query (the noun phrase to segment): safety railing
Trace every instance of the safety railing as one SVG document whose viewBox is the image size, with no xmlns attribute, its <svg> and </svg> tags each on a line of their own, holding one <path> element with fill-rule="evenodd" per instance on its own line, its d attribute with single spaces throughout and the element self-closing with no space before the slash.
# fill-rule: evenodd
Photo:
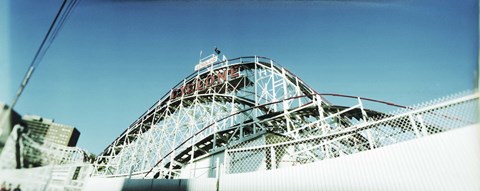
<svg viewBox="0 0 480 191">
<path fill-rule="evenodd" d="M 4 183 L 6 186 L 10 185 L 11 191 L 18 187 L 21 190 L 63 190 L 80 191 L 84 188 L 85 181 L 91 173 L 93 166 L 89 164 L 83 164 L 56 165 L 52 165 L 34 168 L 18 169 L 6 169 L 0 170 L 0 182 Z"/>
<path fill-rule="evenodd" d="M 11 133 L 3 149 L 4 149 L 0 156 L 0 169 L 14 169 L 20 167 L 27 168 L 33 166 L 59 165 L 88 162 L 89 152 L 77 147 L 70 147 L 50 142 L 46 140 L 41 143 L 32 138 L 27 134 L 21 134 L 21 137 L 18 137 L 17 133 Z M 17 132 L 18 128 L 24 128 L 17 124 L 11 132 Z M 17 143 L 19 147 L 17 151 Z"/>
</svg>

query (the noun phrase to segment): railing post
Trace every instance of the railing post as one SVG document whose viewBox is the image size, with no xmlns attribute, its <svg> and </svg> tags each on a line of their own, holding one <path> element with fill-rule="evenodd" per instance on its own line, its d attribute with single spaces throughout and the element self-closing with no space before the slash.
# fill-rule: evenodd
<svg viewBox="0 0 480 191">
<path fill-rule="evenodd" d="M 133 172 L 134 166 L 135 165 L 131 165 L 129 172 L 128 180 L 129 178 L 130 180 Z"/>
<path fill-rule="evenodd" d="M 271 161 L 270 159 L 271 165 L 270 163 L 271 167 L 271 170 L 276 169 L 276 161 L 275 150 L 273 146 L 270 147 L 270 151 Z"/>
<path fill-rule="evenodd" d="M 421 136 L 421 135 L 415 122 L 415 120 L 412 114 L 409 114 L 408 117 L 410 121 L 411 124 L 416 136 L 418 137 L 416 138 L 420 138 Z"/>
<path fill-rule="evenodd" d="M 220 175 L 219 173 L 220 171 L 219 158 L 216 158 L 216 178 L 218 179 Z"/>
<path fill-rule="evenodd" d="M 320 124 L 319 124 L 322 129 L 323 133 L 326 133 L 328 131 L 327 124 L 325 120 L 324 111 L 322 105 L 322 100 L 320 96 L 321 95 L 316 94 L 314 98 L 315 102 L 316 103 L 319 114 L 320 120 Z"/>
<path fill-rule="evenodd" d="M 327 144 L 326 145 L 326 141 L 323 141 L 323 145 L 324 143 L 323 148 L 323 152 L 325 152 L 325 155 L 326 159 L 332 158 L 331 157 L 330 150 Z"/>
<path fill-rule="evenodd" d="M 226 149 L 224 153 L 225 153 L 224 156 L 224 163 L 223 167 L 224 173 L 228 174 L 229 172 L 230 163 L 229 165 L 230 158 L 228 150 Z"/>
<path fill-rule="evenodd" d="M 219 189 L 220 175 L 220 167 L 219 158 L 216 158 L 216 191 L 220 190 Z"/>
<path fill-rule="evenodd" d="M 358 100 L 362 115 L 362 120 L 363 118 L 364 122 L 367 122 L 367 117 L 368 117 L 364 109 L 363 104 L 360 98 L 358 96 L 357 99 Z"/>
<path fill-rule="evenodd" d="M 371 131 L 371 129 L 370 129 L 368 130 L 367 131 L 367 137 L 369 144 L 370 150 L 373 150 L 376 146 L 374 141 L 373 138 Z M 360 108 L 362 115 L 363 123 L 367 123 L 367 117 L 368 117 L 364 109 L 362 101 L 361 101 L 360 97 L 357 97 L 357 98 Z"/>
<path fill-rule="evenodd" d="M 369 144 L 370 150 L 373 150 L 375 147 L 374 140 L 373 142 L 373 137 L 371 133 L 371 129 L 369 129 L 365 132 L 367 132 L 367 137 Z"/>
<path fill-rule="evenodd" d="M 423 136 L 425 136 L 429 134 L 425 125 L 423 118 L 421 114 L 419 114 L 416 116 L 421 126 L 421 131 Z"/>
</svg>

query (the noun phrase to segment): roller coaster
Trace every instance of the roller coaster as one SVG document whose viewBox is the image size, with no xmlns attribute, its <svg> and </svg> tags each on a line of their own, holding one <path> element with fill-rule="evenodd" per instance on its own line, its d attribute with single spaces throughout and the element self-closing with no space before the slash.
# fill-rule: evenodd
<svg viewBox="0 0 480 191">
<path fill-rule="evenodd" d="M 261 170 L 267 170 L 298 165 L 360 152 L 442 131 L 467 124 L 464 119 L 458 120 L 441 113 L 424 110 L 414 113 L 409 112 L 415 108 L 353 96 L 344 96 L 354 98 L 356 104 L 347 107 L 333 104 L 324 96 L 342 96 L 337 94 L 322 94 L 318 93 L 295 75 L 269 58 L 257 56 L 250 56 L 226 60 L 204 63 L 196 67 L 196 71 L 181 81 L 163 96 L 135 121 L 98 156 L 95 162 L 93 176 L 102 177 L 125 177 L 173 179 L 180 178 L 211 177 L 218 173 L 219 166 L 224 166 L 225 173 L 238 173 Z M 373 101 L 397 107 L 401 110 L 402 115 L 388 114 L 365 108 L 363 101 Z M 466 102 L 479 100 L 476 94 L 472 97 L 461 102 Z M 448 126 L 442 125 L 445 120 L 450 121 Z M 476 121 L 474 113 L 470 120 Z M 205 170 L 198 168 L 204 164 Z"/>
</svg>

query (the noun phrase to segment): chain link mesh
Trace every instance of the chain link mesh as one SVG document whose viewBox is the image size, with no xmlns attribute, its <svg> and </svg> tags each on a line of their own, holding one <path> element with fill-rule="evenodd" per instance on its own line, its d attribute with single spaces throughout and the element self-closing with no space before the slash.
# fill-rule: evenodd
<svg viewBox="0 0 480 191">
<path fill-rule="evenodd" d="M 380 116 L 353 125 L 331 133 L 315 136 L 307 136 L 307 138 L 294 139 L 283 135 L 272 133 L 268 133 L 258 138 L 229 149 L 225 152 L 225 172 L 231 174 L 274 169 L 305 164 L 321 160 L 348 155 L 426 136 L 478 123 L 478 103 L 479 95 L 476 93 L 466 92 L 428 102 Z"/>
</svg>

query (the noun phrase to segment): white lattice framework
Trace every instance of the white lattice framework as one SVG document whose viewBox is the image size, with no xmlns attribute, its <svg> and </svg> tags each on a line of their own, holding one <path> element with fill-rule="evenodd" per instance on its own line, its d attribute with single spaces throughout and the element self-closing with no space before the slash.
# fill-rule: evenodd
<svg viewBox="0 0 480 191">
<path fill-rule="evenodd" d="M 302 81 L 296 76 L 270 59 L 263 57 L 251 56 L 253 57 L 243 57 L 217 63 L 193 73 L 178 84 L 142 115 L 97 157 L 94 176 L 126 176 L 130 174 L 142 177 L 153 177 L 154 175 L 166 178 L 176 178 L 185 165 L 203 157 L 240 145 L 247 141 L 268 133 L 273 133 L 284 136 L 289 140 L 303 139 L 314 136 L 324 135 L 333 131 L 338 131 L 373 117 L 378 117 L 381 113 L 363 108 L 362 101 L 358 99 L 359 104 L 349 108 L 332 105 Z M 365 141 L 364 136 L 355 136 L 356 141 Z"/>
</svg>

